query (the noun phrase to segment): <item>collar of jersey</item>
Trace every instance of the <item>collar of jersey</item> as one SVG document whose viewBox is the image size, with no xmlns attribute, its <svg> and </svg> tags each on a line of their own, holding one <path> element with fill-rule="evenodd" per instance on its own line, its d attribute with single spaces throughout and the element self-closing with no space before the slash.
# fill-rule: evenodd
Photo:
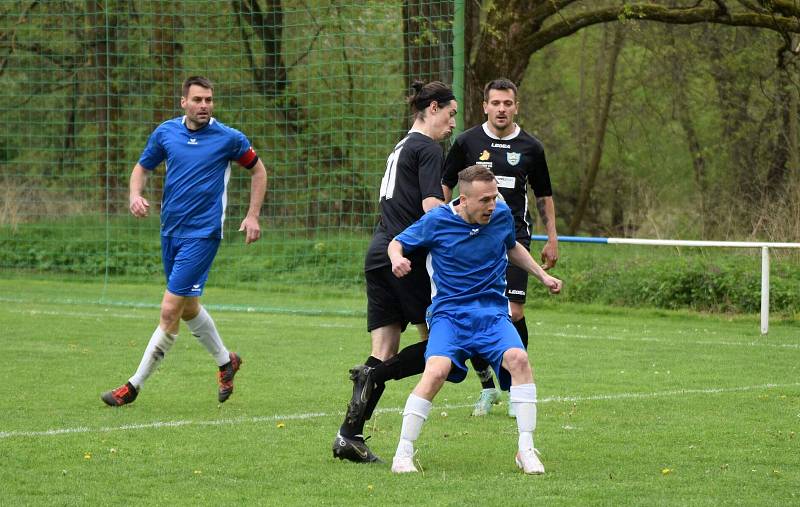
<svg viewBox="0 0 800 507">
<path fill-rule="evenodd" d="M 448 203 L 448 205 L 454 215 L 456 215 L 462 222 L 463 223 L 473 228 L 477 227 L 481 227 L 481 224 L 472 224 L 465 221 L 458 213 L 455 209 L 455 205 L 457 205 L 459 201 L 459 199 L 455 199 Z"/>
<path fill-rule="evenodd" d="M 411 128 L 408 132 L 408 134 L 417 133 L 430 138 L 430 136 L 429 136 L 420 130 Z"/>
<path fill-rule="evenodd" d="M 194 131 L 190 129 L 186 126 L 186 115 L 183 115 L 181 119 L 181 124 L 185 127 L 187 131 L 194 133 L 195 133 L 199 132 L 203 130 L 208 126 L 212 125 L 215 121 L 215 118 L 211 117 L 208 123 L 208 124 L 200 129 Z"/>
<path fill-rule="evenodd" d="M 513 132 L 507 136 L 503 137 L 499 137 L 492 133 L 488 126 L 488 121 L 482 124 L 483 130 L 487 136 L 493 139 L 500 140 L 510 140 L 516 138 L 519 134 L 521 130 L 518 124 L 515 124 L 515 128 Z"/>
</svg>

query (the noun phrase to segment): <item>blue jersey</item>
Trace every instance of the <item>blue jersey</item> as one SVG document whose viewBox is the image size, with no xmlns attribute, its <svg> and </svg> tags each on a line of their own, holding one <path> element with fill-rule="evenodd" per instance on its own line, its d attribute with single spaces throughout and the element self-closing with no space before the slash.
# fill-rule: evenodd
<svg viewBox="0 0 800 507">
<path fill-rule="evenodd" d="M 234 160 L 249 168 L 259 160 L 245 135 L 235 129 L 228 127 L 212 118 L 207 125 L 196 131 L 192 131 L 185 126 L 185 116 L 166 121 L 158 126 L 151 135 L 138 163 L 147 170 L 153 170 L 163 161 L 167 162 L 161 209 L 161 236 L 188 238 L 221 238 L 227 199 L 226 190 L 230 177 L 231 161 Z"/>
<path fill-rule="evenodd" d="M 403 245 L 404 253 L 409 252 L 421 247 L 429 249 L 430 253 L 429 271 L 432 279 L 432 303 L 428 310 L 430 318 L 442 312 L 453 313 L 481 309 L 485 310 L 494 309 L 502 313 L 508 313 L 508 300 L 505 295 L 507 259 L 507 251 L 516 245 L 514 219 L 508 205 L 498 201 L 489 223 L 484 225 L 470 224 L 457 214 L 452 203 L 434 208 L 395 238 Z"/>
</svg>

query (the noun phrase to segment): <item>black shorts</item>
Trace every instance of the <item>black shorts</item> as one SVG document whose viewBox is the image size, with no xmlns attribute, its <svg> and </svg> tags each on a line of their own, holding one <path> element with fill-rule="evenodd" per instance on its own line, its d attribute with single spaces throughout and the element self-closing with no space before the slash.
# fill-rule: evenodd
<svg viewBox="0 0 800 507">
<path fill-rule="evenodd" d="M 526 296 L 528 277 L 528 273 L 523 269 L 509 263 L 506 274 L 506 280 L 507 284 L 506 289 L 506 295 L 511 302 L 524 304 L 526 300 Z"/>
<path fill-rule="evenodd" d="M 523 304 L 526 302 L 526 298 L 528 278 L 528 273 L 524 270 L 514 265 L 509 262 L 506 274 L 506 295 L 511 302 Z M 518 238 L 517 241 L 521 243 L 526 249 L 530 250 L 530 238 Z"/>
<path fill-rule="evenodd" d="M 412 263 L 412 269 L 409 274 L 401 278 L 397 278 L 391 271 L 391 266 L 386 266 L 365 272 L 367 297 L 368 301 L 367 310 L 367 330 L 370 331 L 394 323 L 399 323 L 403 332 L 409 323 L 420 324 L 424 322 L 427 309 L 431 302 L 431 284 L 424 262 Z"/>
</svg>

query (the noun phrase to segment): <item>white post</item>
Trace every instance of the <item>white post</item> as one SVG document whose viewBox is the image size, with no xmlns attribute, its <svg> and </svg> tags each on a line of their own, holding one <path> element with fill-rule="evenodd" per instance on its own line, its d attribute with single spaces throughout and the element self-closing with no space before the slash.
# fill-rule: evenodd
<svg viewBox="0 0 800 507">
<path fill-rule="evenodd" d="M 769 252 L 767 246 L 762 247 L 761 280 L 761 334 L 765 336 L 768 332 L 769 322 L 769 297 L 770 285 L 769 281 L 770 273 Z"/>
</svg>

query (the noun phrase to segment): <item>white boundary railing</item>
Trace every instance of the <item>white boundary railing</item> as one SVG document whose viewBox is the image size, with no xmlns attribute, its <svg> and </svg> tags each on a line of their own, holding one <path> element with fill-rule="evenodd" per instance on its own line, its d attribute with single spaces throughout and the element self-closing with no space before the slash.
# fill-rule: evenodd
<svg viewBox="0 0 800 507">
<path fill-rule="evenodd" d="M 648 239 L 616 238 L 583 237 L 573 236 L 559 236 L 559 242 L 591 243 L 602 244 L 619 244 L 665 246 L 706 247 L 747 248 L 761 249 L 761 286 L 760 329 L 762 335 L 767 335 L 769 327 L 769 313 L 770 269 L 769 248 L 800 248 L 800 243 L 758 242 L 718 241 L 672 240 Z M 532 240 L 546 241 L 548 236 L 540 235 L 533 235 Z"/>
</svg>

